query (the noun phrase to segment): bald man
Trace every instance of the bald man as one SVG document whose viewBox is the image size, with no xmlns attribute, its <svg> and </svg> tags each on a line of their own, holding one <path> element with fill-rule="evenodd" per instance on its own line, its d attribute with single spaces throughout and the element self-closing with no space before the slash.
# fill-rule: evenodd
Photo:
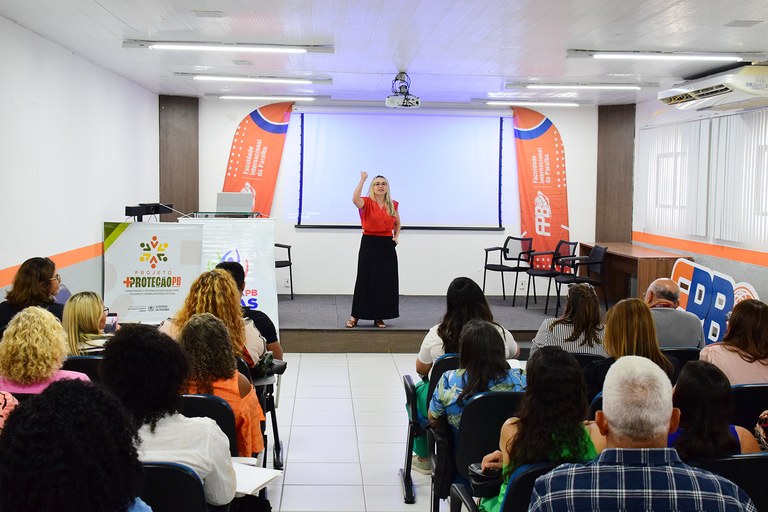
<svg viewBox="0 0 768 512">
<path fill-rule="evenodd" d="M 661 348 L 673 348 L 696 347 L 703 348 L 705 344 L 702 323 L 696 315 L 678 308 L 680 290 L 674 279 L 662 278 L 652 282 L 647 291 L 644 300 L 650 308 L 655 325 L 658 339 Z"/>
</svg>

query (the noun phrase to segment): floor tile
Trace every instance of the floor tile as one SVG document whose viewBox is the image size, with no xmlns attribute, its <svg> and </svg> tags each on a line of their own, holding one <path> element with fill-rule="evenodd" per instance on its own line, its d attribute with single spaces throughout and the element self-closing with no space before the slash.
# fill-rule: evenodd
<svg viewBox="0 0 768 512">
<path fill-rule="evenodd" d="M 290 447 L 287 460 L 289 463 L 298 462 L 350 463 L 359 463 L 360 461 L 356 440 L 353 436 L 349 443 L 342 443 L 326 444 L 293 442 Z"/>
<path fill-rule="evenodd" d="M 381 426 L 357 426 L 358 443 L 405 443 L 407 438 L 407 425 L 403 424 L 402 426 L 395 426 L 391 427 Z"/>
<path fill-rule="evenodd" d="M 365 386 L 353 387 L 351 388 L 352 394 L 352 398 L 400 398 L 404 399 L 404 389 L 401 382 L 400 387 L 392 386 L 383 387 L 381 386 Z"/>
<path fill-rule="evenodd" d="M 356 425 L 361 426 L 396 426 L 407 425 L 408 421 L 408 417 L 404 407 L 397 411 L 355 411 L 354 415 Z"/>
<path fill-rule="evenodd" d="M 297 398 L 295 401 L 294 412 L 308 412 L 329 411 L 347 414 L 353 412 L 352 401 L 348 399 L 310 398 Z"/>
<path fill-rule="evenodd" d="M 363 481 L 364 485 L 389 486 L 395 485 L 400 486 L 400 478 L 397 472 L 403 467 L 404 461 L 404 452 L 400 461 L 387 463 L 365 463 L 361 464 Z M 412 471 L 411 476 L 414 485 L 430 485 L 430 476 Z"/>
<path fill-rule="evenodd" d="M 392 372 L 385 375 L 361 374 L 349 374 L 349 380 L 350 384 L 353 389 L 360 387 L 390 387 L 400 390 L 400 394 L 404 394 L 402 377 L 398 375 L 394 370 Z"/>
<path fill-rule="evenodd" d="M 394 365 L 394 360 L 390 354 L 362 353 L 351 353 L 346 355 L 350 367 L 355 366 L 373 366 L 384 367 L 387 365 Z"/>
<path fill-rule="evenodd" d="M 364 489 L 367 512 L 426 512 L 430 510 L 429 495 L 429 487 L 418 487 L 415 489 L 416 499 L 416 503 L 412 504 L 406 504 L 403 499 L 402 491 L 400 486 L 365 486 Z"/>
<path fill-rule="evenodd" d="M 351 485 L 358 486 L 362 485 L 362 481 L 361 468 L 359 463 L 338 463 L 316 462 L 311 463 L 299 462 L 286 464 L 284 479 L 285 485 Z"/>
<path fill-rule="evenodd" d="M 342 444 L 357 443 L 357 432 L 355 426 L 297 426 L 293 425 L 291 429 L 291 440 L 296 443 L 336 444 Z"/>
<path fill-rule="evenodd" d="M 303 486 L 284 485 L 280 512 L 366 512 L 363 486 L 332 486 L 310 485 Z"/>
<path fill-rule="evenodd" d="M 398 411 L 405 410 L 405 397 L 400 398 L 380 399 L 353 399 L 353 407 L 355 412 L 370 411 Z"/>
<path fill-rule="evenodd" d="M 351 398 L 351 392 L 349 387 L 337 386 L 304 386 L 296 390 L 296 398 Z"/>
<path fill-rule="evenodd" d="M 398 376 L 397 367 L 389 364 L 383 367 L 381 366 L 352 366 L 347 369 L 350 376 L 361 375 L 391 376 Z"/>
<path fill-rule="evenodd" d="M 399 443 L 359 443 L 360 460 L 364 463 L 382 463 L 399 462 L 404 461 L 405 447 L 405 442 Z"/>
<path fill-rule="evenodd" d="M 355 426 L 355 421 L 354 416 L 351 411 L 345 413 L 341 413 L 334 411 L 297 411 L 293 416 L 293 425 L 302 426 Z"/>
<path fill-rule="evenodd" d="M 345 369 L 339 372 L 329 372 L 326 368 L 321 371 L 315 372 L 311 372 L 307 374 L 302 373 L 299 377 L 297 384 L 297 388 L 305 387 L 324 386 L 350 386 L 349 377 Z"/>
</svg>

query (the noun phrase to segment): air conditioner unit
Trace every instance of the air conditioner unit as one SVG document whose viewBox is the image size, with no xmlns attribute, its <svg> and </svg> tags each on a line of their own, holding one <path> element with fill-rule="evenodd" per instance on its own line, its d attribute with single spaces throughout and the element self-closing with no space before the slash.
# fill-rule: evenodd
<svg viewBox="0 0 768 512">
<path fill-rule="evenodd" d="M 718 111 L 747 109 L 768 106 L 768 66 L 748 65 L 700 79 L 684 82 L 671 89 L 658 93 L 658 99 L 664 103 L 685 110 L 714 110 Z"/>
</svg>

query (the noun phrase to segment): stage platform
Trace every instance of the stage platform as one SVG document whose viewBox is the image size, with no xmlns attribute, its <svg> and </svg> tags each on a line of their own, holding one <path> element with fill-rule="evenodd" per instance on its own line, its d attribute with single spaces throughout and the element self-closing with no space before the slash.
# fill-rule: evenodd
<svg viewBox="0 0 768 512">
<path fill-rule="evenodd" d="M 382 329 L 373 327 L 372 322 L 361 320 L 356 328 L 349 329 L 344 326 L 351 312 L 352 295 L 296 295 L 293 301 L 289 295 L 280 295 L 278 299 L 280 334 L 281 343 L 286 351 L 308 353 L 370 352 L 379 353 L 417 353 L 424 336 L 431 326 L 439 323 L 445 311 L 445 296 L 400 296 L 400 318 L 385 321 L 389 327 Z M 488 297 L 495 320 L 511 332 L 526 353 L 532 339 L 544 319 L 554 315 L 555 297 L 550 298 L 548 315 L 543 314 L 546 297 L 539 297 L 537 305 L 530 299 L 529 308 L 525 310 L 525 296 L 518 296 L 514 308 L 510 295 L 505 301 L 500 297 Z"/>
</svg>

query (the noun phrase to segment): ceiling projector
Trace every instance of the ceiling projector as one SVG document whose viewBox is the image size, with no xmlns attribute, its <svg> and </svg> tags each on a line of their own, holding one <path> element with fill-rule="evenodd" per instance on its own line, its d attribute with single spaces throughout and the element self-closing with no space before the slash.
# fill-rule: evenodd
<svg viewBox="0 0 768 512">
<path fill-rule="evenodd" d="M 406 72 L 399 72 L 393 81 L 391 90 L 393 94 L 387 97 L 385 103 L 387 107 L 394 108 L 416 108 L 420 107 L 420 98 L 409 93 L 410 79 Z"/>
</svg>

